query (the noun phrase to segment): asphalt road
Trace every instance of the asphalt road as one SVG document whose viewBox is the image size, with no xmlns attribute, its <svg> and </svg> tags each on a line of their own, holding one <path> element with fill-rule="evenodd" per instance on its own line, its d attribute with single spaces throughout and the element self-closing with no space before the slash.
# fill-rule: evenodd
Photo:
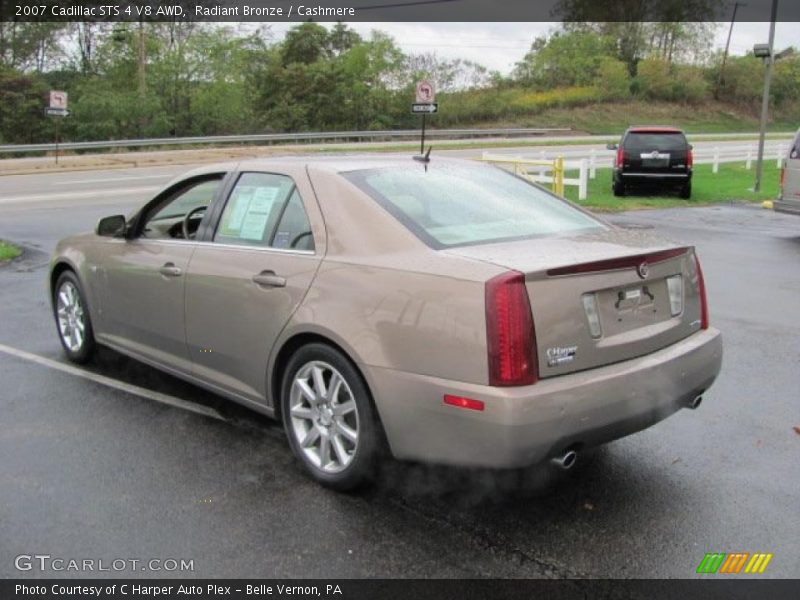
<svg viewBox="0 0 800 600">
<path fill-rule="evenodd" d="M 726 337 L 723 371 L 698 411 L 685 410 L 652 428 L 581 456 L 577 467 L 566 474 L 539 468 L 514 473 L 459 470 L 390 463 L 374 488 L 351 496 L 326 491 L 303 477 L 278 428 L 268 420 L 108 350 L 88 370 L 217 410 L 222 420 L 172 407 L 0 350 L 0 577 L 88 576 L 96 573 L 16 571 L 13 558 L 21 554 L 44 554 L 67 559 L 193 559 L 192 572 L 122 570 L 123 576 L 262 577 L 691 577 L 706 552 L 773 552 L 765 577 L 800 577 L 800 436 L 792 429 L 800 424 L 800 220 L 750 206 L 730 206 L 639 212 L 611 216 L 611 220 L 626 227 L 649 228 L 698 248 L 706 275 L 712 324 Z M 25 245 L 26 256 L 0 269 L 0 344 L 64 364 L 45 295 L 47 257 L 60 237 L 91 228 L 100 216 L 131 211 L 185 166 L 0 178 L 0 237 Z"/>
</svg>

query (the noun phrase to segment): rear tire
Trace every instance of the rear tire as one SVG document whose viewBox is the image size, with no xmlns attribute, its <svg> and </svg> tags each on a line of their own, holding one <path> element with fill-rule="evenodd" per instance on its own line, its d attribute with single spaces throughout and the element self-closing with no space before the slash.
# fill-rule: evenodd
<svg viewBox="0 0 800 600">
<path fill-rule="evenodd" d="M 680 197 L 683 199 L 690 199 L 692 191 L 691 182 L 688 182 L 681 188 L 680 193 Z"/>
<path fill-rule="evenodd" d="M 615 197 L 625 197 L 625 189 L 624 185 L 620 182 L 614 181 L 613 184 L 613 193 Z"/>
<path fill-rule="evenodd" d="M 284 372 L 281 387 L 281 408 L 283 423 L 292 451 L 312 478 L 324 486 L 341 491 L 351 490 L 373 479 L 382 444 L 381 429 L 370 394 L 360 375 L 347 357 L 333 347 L 320 343 L 313 343 L 302 347 L 291 357 Z"/>
<path fill-rule="evenodd" d="M 62 273 L 57 280 L 53 294 L 53 310 L 60 341 L 67 357 L 71 362 L 82 364 L 88 362 L 94 353 L 96 346 L 88 308 L 82 288 L 77 276 L 73 271 L 67 270 Z"/>
</svg>

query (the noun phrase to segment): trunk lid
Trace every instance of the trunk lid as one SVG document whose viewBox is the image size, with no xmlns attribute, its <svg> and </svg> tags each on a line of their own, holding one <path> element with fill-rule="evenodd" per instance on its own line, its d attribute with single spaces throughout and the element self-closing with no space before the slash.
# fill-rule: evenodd
<svg viewBox="0 0 800 600">
<path fill-rule="evenodd" d="M 700 329 L 700 295 L 693 248 L 678 245 L 630 230 L 613 229 L 598 233 L 452 248 L 445 252 L 481 261 L 524 273 L 534 321 L 540 377 L 544 378 L 614 363 L 644 355 L 675 343 Z M 673 297 L 680 296 L 681 310 L 675 315 L 666 279 L 678 276 L 680 291 L 673 290 Z M 594 312 L 599 325 L 599 334 L 590 327 L 592 318 Z M 594 310 L 586 304 L 586 297 L 593 298 Z"/>
</svg>

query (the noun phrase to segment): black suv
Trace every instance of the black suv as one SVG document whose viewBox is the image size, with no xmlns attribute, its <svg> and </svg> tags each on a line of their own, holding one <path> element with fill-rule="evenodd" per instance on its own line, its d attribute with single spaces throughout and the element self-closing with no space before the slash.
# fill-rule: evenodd
<svg viewBox="0 0 800 600">
<path fill-rule="evenodd" d="M 627 189 L 637 186 L 660 187 L 667 187 L 678 190 L 681 198 L 691 198 L 691 182 L 693 162 L 692 147 L 688 142 L 683 131 L 675 128 L 659 127 L 631 127 L 623 134 L 620 144 L 608 144 L 607 149 L 617 150 L 613 171 L 613 191 L 615 196 L 624 196 Z"/>
</svg>

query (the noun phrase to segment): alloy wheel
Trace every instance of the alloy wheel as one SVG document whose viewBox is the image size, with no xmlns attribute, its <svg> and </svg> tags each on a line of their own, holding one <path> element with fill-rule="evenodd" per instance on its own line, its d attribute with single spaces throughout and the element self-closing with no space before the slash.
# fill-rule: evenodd
<svg viewBox="0 0 800 600">
<path fill-rule="evenodd" d="M 56 305 L 56 310 L 59 332 L 65 346 L 72 352 L 79 352 L 83 346 L 86 335 L 86 317 L 83 305 L 77 287 L 70 281 L 65 281 L 58 290 Z"/>
<path fill-rule="evenodd" d="M 339 371 L 327 362 L 317 360 L 305 364 L 295 374 L 290 391 L 289 404 L 291 432 L 309 463 L 324 473 L 339 473 L 346 469 L 355 456 L 359 440 L 359 417 L 356 403 L 349 385 Z"/>
</svg>

